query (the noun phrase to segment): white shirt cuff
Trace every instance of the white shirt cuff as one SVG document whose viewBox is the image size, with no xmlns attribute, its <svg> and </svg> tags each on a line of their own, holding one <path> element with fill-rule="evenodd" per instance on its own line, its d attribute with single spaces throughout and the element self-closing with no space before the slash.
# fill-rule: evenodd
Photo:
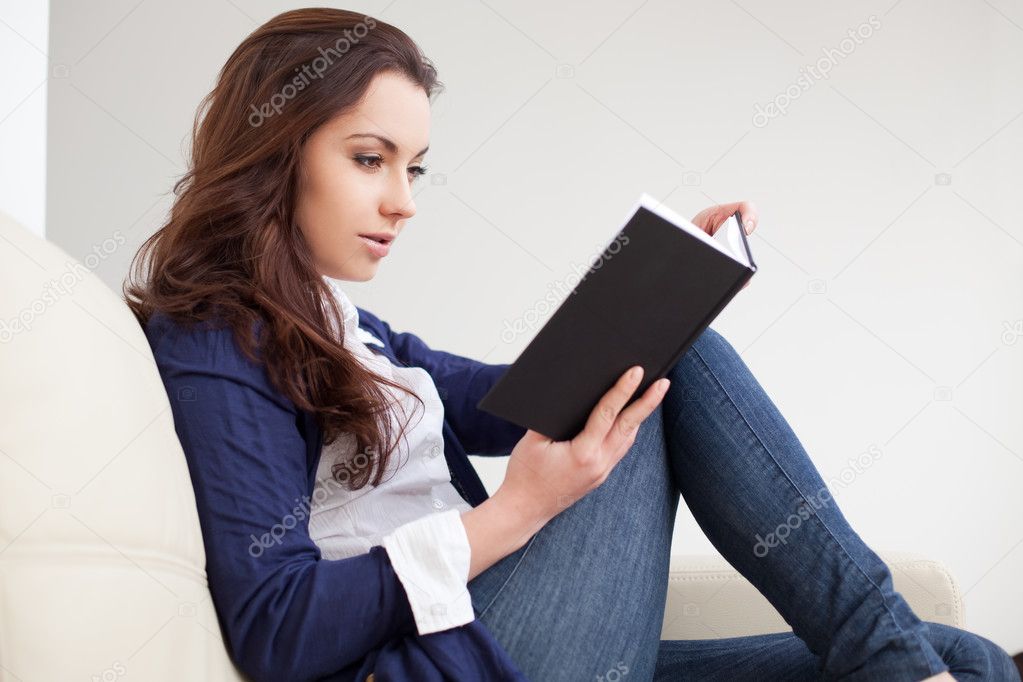
<svg viewBox="0 0 1023 682">
<path fill-rule="evenodd" d="M 476 619 L 467 587 L 471 550 L 459 510 L 451 509 L 443 512 L 432 513 L 401 526 L 382 539 L 393 568 L 406 591 L 419 634 L 423 635 L 466 624 Z"/>
</svg>

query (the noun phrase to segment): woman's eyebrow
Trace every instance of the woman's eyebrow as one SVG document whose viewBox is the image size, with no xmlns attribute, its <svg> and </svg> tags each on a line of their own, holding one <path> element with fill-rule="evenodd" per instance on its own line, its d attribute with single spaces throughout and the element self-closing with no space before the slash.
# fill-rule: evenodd
<svg viewBox="0 0 1023 682">
<path fill-rule="evenodd" d="M 355 133 L 347 137 L 346 140 L 357 137 L 370 137 L 378 140 L 392 153 L 397 153 L 397 145 L 389 139 L 373 133 Z M 426 147 L 413 157 L 414 158 L 424 155 L 429 150 L 429 145 Z"/>
</svg>

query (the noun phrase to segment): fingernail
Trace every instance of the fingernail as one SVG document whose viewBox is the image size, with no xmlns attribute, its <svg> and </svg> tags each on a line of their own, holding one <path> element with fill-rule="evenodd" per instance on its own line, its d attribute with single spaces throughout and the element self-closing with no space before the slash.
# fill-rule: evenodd
<svg viewBox="0 0 1023 682">
<path fill-rule="evenodd" d="M 657 390 L 660 392 L 665 392 L 670 384 L 670 380 L 666 379 L 667 378 L 663 378 L 658 381 L 658 385 Z"/>
<path fill-rule="evenodd" d="M 631 380 L 636 380 L 640 375 L 641 367 L 636 367 L 632 368 L 629 372 L 628 378 Z"/>
</svg>

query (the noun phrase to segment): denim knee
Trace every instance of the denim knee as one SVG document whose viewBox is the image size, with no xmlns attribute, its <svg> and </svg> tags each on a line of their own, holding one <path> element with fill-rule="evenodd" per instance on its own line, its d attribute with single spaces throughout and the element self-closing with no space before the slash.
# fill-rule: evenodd
<svg viewBox="0 0 1023 682">
<path fill-rule="evenodd" d="M 952 675 L 957 679 L 997 682 L 1020 682 L 1020 676 L 1013 660 L 1005 650 L 984 637 L 953 627 L 930 622 L 926 624 L 930 634 L 929 638 L 937 652 L 949 667 Z"/>
<path fill-rule="evenodd" d="M 728 341 L 720 333 L 708 326 L 669 371 L 667 375 L 675 384 L 677 379 L 682 379 L 680 373 L 684 372 L 687 365 L 686 360 L 697 354 L 705 358 L 712 356 L 723 351 L 737 355 L 737 353 Z"/>
<path fill-rule="evenodd" d="M 734 352 L 734 349 L 725 337 L 711 327 L 708 326 L 694 342 L 693 347 L 699 347 L 700 349 L 723 348 L 730 350 Z"/>
</svg>

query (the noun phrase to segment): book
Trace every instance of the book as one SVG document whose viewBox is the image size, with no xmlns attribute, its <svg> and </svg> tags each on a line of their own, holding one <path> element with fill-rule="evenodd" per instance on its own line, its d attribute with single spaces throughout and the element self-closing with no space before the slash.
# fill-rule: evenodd
<svg viewBox="0 0 1023 682">
<path fill-rule="evenodd" d="M 557 441 L 571 440 L 582 430 L 596 404 L 630 367 L 640 364 L 644 370 L 642 382 L 627 403 L 631 404 L 655 381 L 665 376 L 757 270 L 737 211 L 711 236 L 646 193 L 642 193 L 618 230 L 573 289 L 502 376 L 477 404 L 477 408 Z"/>
</svg>

